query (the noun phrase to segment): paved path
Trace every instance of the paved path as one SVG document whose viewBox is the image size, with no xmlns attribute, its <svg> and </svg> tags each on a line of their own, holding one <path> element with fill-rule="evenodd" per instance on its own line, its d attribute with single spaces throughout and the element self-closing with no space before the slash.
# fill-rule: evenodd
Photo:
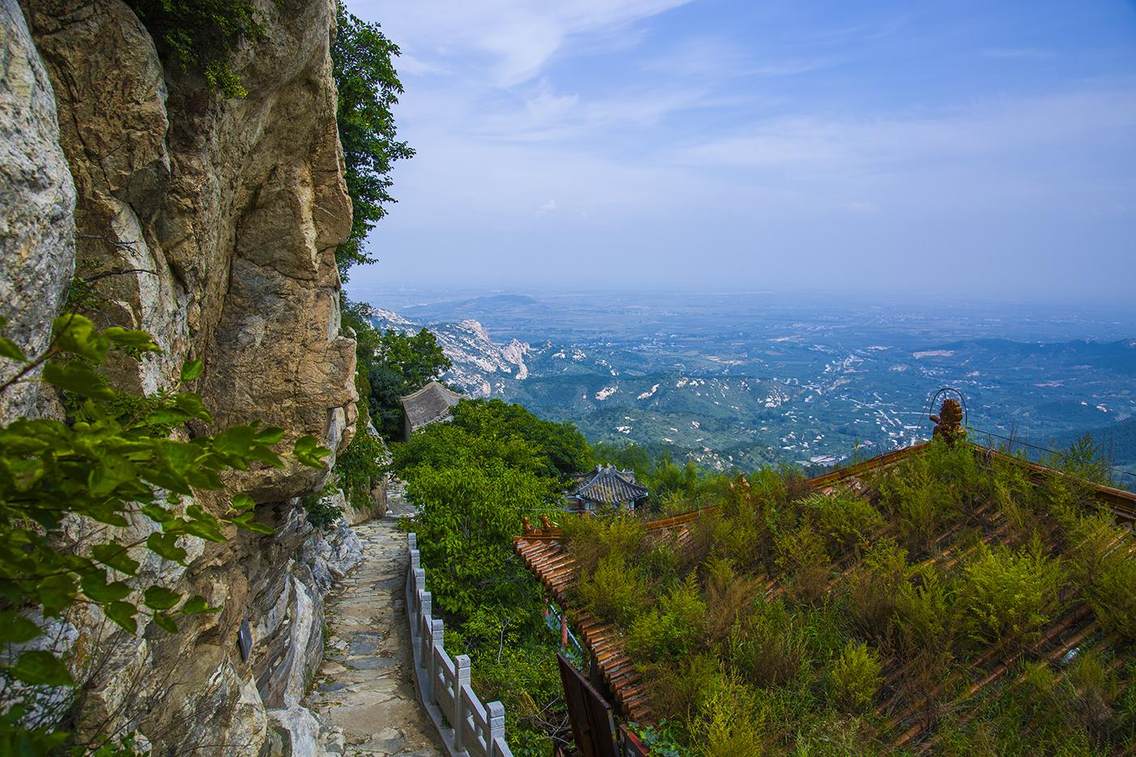
<svg viewBox="0 0 1136 757">
<path fill-rule="evenodd" d="M 413 667 L 404 598 L 407 563 L 406 535 L 397 528 L 396 513 L 354 527 L 363 545 L 364 559 L 360 566 L 330 593 L 327 599 L 328 648 L 307 705 L 326 723 L 341 730 L 345 738 L 343 753 L 349 755 L 441 755 L 433 725 L 421 708 L 413 684 Z"/>
</svg>

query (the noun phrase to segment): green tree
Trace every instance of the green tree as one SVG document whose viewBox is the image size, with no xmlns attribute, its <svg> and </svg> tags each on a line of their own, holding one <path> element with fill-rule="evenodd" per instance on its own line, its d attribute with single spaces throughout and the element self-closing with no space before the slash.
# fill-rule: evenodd
<svg viewBox="0 0 1136 757">
<path fill-rule="evenodd" d="M 345 282 L 350 266 L 375 262 L 362 247 L 368 233 L 386 214 L 388 205 L 396 201 L 389 191 L 393 183 L 390 173 L 394 162 L 412 157 L 415 151 L 404 141 L 399 141 L 392 109 L 403 90 L 394 65 L 394 58 L 400 54 L 399 47 L 383 34 L 379 25 L 365 22 L 348 12 L 341 1 L 337 5 L 337 30 L 332 50 L 333 71 L 338 90 L 337 123 L 345 160 L 345 178 L 353 206 L 353 221 L 350 238 L 335 251 L 341 277 Z"/>
</svg>

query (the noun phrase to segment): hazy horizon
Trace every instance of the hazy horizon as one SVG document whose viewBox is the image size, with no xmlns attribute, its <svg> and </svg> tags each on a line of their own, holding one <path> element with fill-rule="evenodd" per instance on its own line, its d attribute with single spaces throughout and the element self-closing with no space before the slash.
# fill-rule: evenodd
<svg viewBox="0 0 1136 757">
<path fill-rule="evenodd" d="M 381 285 L 598 288 L 827 290 L 961 292 L 966 296 L 1054 302 L 1128 297 L 1136 276 L 1136 6 L 1127 2 L 902 3 L 895 0 L 824 2 L 697 0 L 495 0 L 485 3 L 354 0 L 348 7 L 366 20 L 377 21 L 404 52 L 397 64 L 406 91 L 395 113 L 401 134 L 419 153 L 395 166 L 394 205 L 368 241 L 380 263 L 352 271 L 351 292 Z"/>
</svg>

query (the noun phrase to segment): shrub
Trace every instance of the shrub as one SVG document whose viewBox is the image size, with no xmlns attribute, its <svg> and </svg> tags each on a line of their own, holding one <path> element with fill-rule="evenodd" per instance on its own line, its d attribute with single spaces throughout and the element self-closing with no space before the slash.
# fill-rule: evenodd
<svg viewBox="0 0 1136 757">
<path fill-rule="evenodd" d="M 40 380 L 61 395 L 71 414 L 66 420 L 20 418 L 0 428 L 0 640 L 10 652 L 0 663 L 0 752 L 58 752 L 69 737 L 52 708 L 39 709 L 38 724 L 28 725 L 28 708 L 49 687 L 74 687 L 71 669 L 49 649 L 27 648 L 38 643 L 44 631 L 28 614 L 58 619 L 79 603 L 130 633 L 177 632 L 179 619 L 218 611 L 199 596 L 187 597 L 150 581 L 138 557 L 186 563 L 185 536 L 223 543 L 234 527 L 260 534 L 272 534 L 275 529 L 255 519 L 255 501 L 247 494 L 228 495 L 221 476 L 256 465 L 283 467 L 285 462 L 275 450 L 285 430 L 251 425 L 234 426 L 214 435 L 172 437 L 172 430 L 213 421 L 198 396 L 184 388 L 203 373 L 201 361 L 189 361 L 181 371 L 181 391 L 163 391 L 144 399 L 118 390 L 99 371 L 114 353 L 128 360 L 159 349 L 147 333 L 115 327 L 99 330 L 85 317 L 67 313 L 54 320 L 52 340 L 44 353 L 28 359 L 14 342 L 0 336 L 0 350 L 5 376 L 0 395 L 20 381 Z M 320 469 L 329 451 L 318 446 L 314 437 L 301 437 L 292 452 L 299 463 Z M 144 540 L 128 543 L 123 529 L 146 524 Z M 207 509 L 194 495 L 214 490 L 220 507 Z M 87 745 L 74 745 L 77 754 Z"/>
<path fill-rule="evenodd" d="M 911 550 L 926 550 L 945 524 L 962 512 L 963 504 L 971 502 L 978 496 L 975 491 L 983 488 L 973 453 L 967 445 L 951 447 L 942 442 L 933 442 L 923 454 L 907 458 L 896 468 L 884 474 L 879 486 L 882 504 L 886 510 L 897 517 L 901 534 Z"/>
<path fill-rule="evenodd" d="M 946 582 L 932 565 L 920 568 L 912 580 L 900 584 L 895 601 L 894 624 L 904 653 L 910 660 L 926 650 L 945 650 L 951 648 L 957 623 L 957 617 L 955 600 Z"/>
<path fill-rule="evenodd" d="M 748 680 L 760 686 L 780 686 L 798 674 L 808 654 L 808 650 L 801 625 L 787 609 L 782 601 L 770 603 L 760 603 L 752 614 L 734 627 L 731 633 L 728 645 L 728 655 L 734 669 Z"/>
<path fill-rule="evenodd" d="M 1099 572 L 1090 589 L 1090 603 L 1098 619 L 1103 627 L 1129 641 L 1136 641 L 1136 561 L 1126 553 L 1108 560 Z"/>
<path fill-rule="evenodd" d="M 702 692 L 707 689 L 720 674 L 720 663 L 712 654 L 698 653 L 679 660 L 645 664 L 642 668 L 651 700 L 652 708 L 659 719 L 682 723 L 694 712 Z"/>
<path fill-rule="evenodd" d="M 776 539 L 777 556 L 776 565 L 786 574 L 789 590 L 794 598 L 808 602 L 817 601 L 823 594 L 827 586 L 832 570 L 832 566 L 821 537 L 810 527 L 806 525 L 782 535 Z"/>
<path fill-rule="evenodd" d="M 334 504 L 335 489 L 331 487 L 326 487 L 322 490 L 305 495 L 300 501 L 306 512 L 306 518 L 311 525 L 320 530 L 325 530 L 342 517 L 343 513 L 341 509 Z"/>
<path fill-rule="evenodd" d="M 760 580 L 749 576 L 737 575 L 730 560 L 716 558 L 705 564 L 706 607 L 705 629 L 708 642 L 714 644 L 725 639 L 736 623 L 752 612 L 754 599 L 761 593 L 764 586 Z"/>
<path fill-rule="evenodd" d="M 700 694 L 697 713 L 691 731 L 701 746 L 700 753 L 712 757 L 759 757 L 767 752 L 764 742 L 763 721 L 757 708 L 754 695 L 744 684 L 727 674 L 719 674 Z"/>
<path fill-rule="evenodd" d="M 890 637 L 900 588 L 908 582 L 910 570 L 906 560 L 906 551 L 891 540 L 884 540 L 874 544 L 866 553 L 862 562 L 850 572 L 844 583 L 844 590 L 849 616 L 856 630 L 863 636 L 881 641 Z"/>
<path fill-rule="evenodd" d="M 226 97 L 245 97 L 247 91 L 229 62 L 242 41 L 261 41 L 266 35 L 255 4 L 249 0 L 127 0 L 151 33 L 159 49 L 184 70 L 202 75 L 210 88 Z"/>
<path fill-rule="evenodd" d="M 630 566 L 623 552 L 615 552 L 601 557 L 592 575 L 581 580 L 578 586 L 579 595 L 585 606 L 599 618 L 615 623 L 628 629 L 650 600 L 645 582 L 638 570 Z"/>
<path fill-rule="evenodd" d="M 625 558 L 637 555 L 645 545 L 646 531 L 643 522 L 632 514 L 623 511 L 612 516 L 567 518 L 562 525 L 568 548 L 577 562 L 581 573 L 585 575 L 595 570 L 601 558 L 615 553 Z"/>
<path fill-rule="evenodd" d="M 692 573 L 685 581 L 673 587 L 660 601 L 658 606 L 636 618 L 631 627 L 627 642 L 628 651 L 634 656 L 641 656 L 651 660 L 678 659 L 689 655 L 703 639 L 707 608 L 698 589 L 695 577 Z"/>
<path fill-rule="evenodd" d="M 883 518 L 866 498 L 846 493 L 831 496 L 818 494 L 806 498 L 800 504 L 812 519 L 817 529 L 826 539 L 830 547 L 837 552 L 853 548 L 866 542 L 870 536 L 884 525 Z"/>
<path fill-rule="evenodd" d="M 829 670 L 829 682 L 833 698 L 843 711 L 853 713 L 863 712 L 872 704 L 882 684 L 881 667 L 877 654 L 862 642 L 850 641 Z"/>
<path fill-rule="evenodd" d="M 1052 618 L 1058 606 L 1059 593 L 1065 576 L 1058 563 L 1042 554 L 1039 544 L 1021 553 L 1005 547 L 988 548 L 980 544 L 978 555 L 965 567 L 959 591 L 959 597 L 970 636 L 977 641 L 1019 646 L 1035 638 L 1040 628 Z"/>
</svg>

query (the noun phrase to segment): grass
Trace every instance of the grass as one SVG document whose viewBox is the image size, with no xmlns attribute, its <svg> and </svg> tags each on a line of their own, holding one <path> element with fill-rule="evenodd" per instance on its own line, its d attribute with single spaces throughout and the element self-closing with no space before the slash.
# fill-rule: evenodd
<svg viewBox="0 0 1136 757">
<path fill-rule="evenodd" d="M 923 743 L 947 754 L 1111 754 L 1136 748 L 1136 667 L 1132 664 L 1136 627 L 1136 546 L 1132 535 L 1098 510 L 1087 487 L 1060 475 L 1037 481 L 1012 461 L 978 459 L 970 447 L 935 443 L 890 469 L 865 476 L 848 489 L 811 493 L 796 475 L 763 470 L 724 488 L 716 507 L 679 532 L 649 531 L 632 515 L 574 519 L 565 525 L 566 544 L 580 566 L 574 591 L 578 603 L 618 628 L 651 693 L 652 714 L 669 741 L 694 754 L 889 753 Z"/>
</svg>

